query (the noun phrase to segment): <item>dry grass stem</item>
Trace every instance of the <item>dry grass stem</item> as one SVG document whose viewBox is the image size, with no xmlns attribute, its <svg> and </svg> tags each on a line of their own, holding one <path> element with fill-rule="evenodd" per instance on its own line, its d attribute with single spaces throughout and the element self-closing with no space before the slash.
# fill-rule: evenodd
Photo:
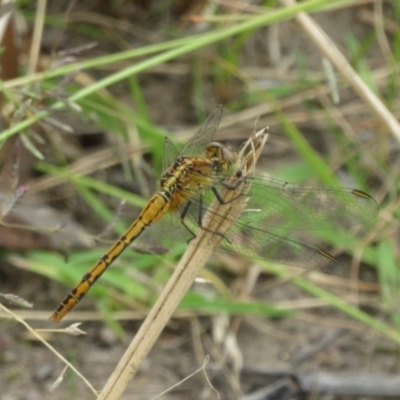
<svg viewBox="0 0 400 400">
<path fill-rule="evenodd" d="M 80 311 L 76 310 L 73 315 L 68 314 L 62 321 L 73 321 L 77 320 L 86 322 L 91 321 L 101 321 L 104 319 L 104 315 L 97 311 Z M 34 321 L 48 321 L 49 315 L 49 311 L 17 310 L 13 310 L 13 314 L 20 319 Z M 143 311 L 116 311 L 111 314 L 113 319 L 117 321 L 121 321 L 144 320 L 146 316 Z M 186 319 L 196 317 L 200 317 L 213 315 L 214 313 L 209 311 L 185 310 L 176 310 L 173 314 L 173 319 Z M 14 319 L 14 317 L 4 312 L 0 309 L 0 318 L 4 320 L 9 320 Z M 60 330 L 50 330 L 53 331 L 57 331 L 66 332 L 62 329 Z M 46 331 L 50 331 L 47 328 Z"/>
<path fill-rule="evenodd" d="M 37 4 L 36 15 L 33 35 L 27 69 L 29 75 L 35 73 L 37 68 L 42 41 L 43 31 L 46 12 L 47 0 L 39 0 Z"/>
<path fill-rule="evenodd" d="M 106 169 L 115 165 L 132 157 L 136 154 L 145 150 L 145 146 L 136 146 L 129 144 L 125 144 L 123 147 L 119 148 L 117 153 L 114 148 L 109 148 L 96 151 L 88 155 L 84 155 L 68 166 L 68 171 L 71 176 L 87 176 L 97 171 Z M 67 177 L 52 175 L 46 175 L 46 176 L 38 178 L 29 182 L 29 192 L 32 194 L 43 191 L 48 190 L 64 183 L 67 181 Z"/>
<path fill-rule="evenodd" d="M 400 143 L 400 126 L 397 120 L 384 104 L 370 89 L 350 65 L 346 59 L 318 24 L 304 12 L 297 14 L 296 19 L 314 43 L 339 71 L 351 86 L 392 133 Z M 295 0 L 280 0 L 284 5 L 289 6 L 296 4 Z"/>
<path fill-rule="evenodd" d="M 23 319 L 20 318 L 10 310 L 0 303 L 0 308 L 4 313 L 9 315 L 13 319 L 22 324 L 27 330 L 30 333 L 35 337 L 41 342 L 52 352 L 67 366 L 78 376 L 82 379 L 94 394 L 97 395 L 96 391 L 90 383 L 78 370 L 53 347 L 45 340 L 44 340 L 42 336 L 38 334 L 36 330 L 32 329 L 30 325 L 26 323 Z"/>
<path fill-rule="evenodd" d="M 143 361 L 166 325 L 174 311 L 198 275 L 200 271 L 212 254 L 214 249 L 218 244 L 218 240 L 213 240 L 213 246 L 208 245 L 210 241 L 210 233 L 200 229 L 198 233 L 190 243 L 188 248 L 157 301 L 144 322 L 100 394 L 98 399 L 114 400 L 119 399 L 129 383 L 135 375 Z M 243 147 L 239 155 L 235 177 L 244 177 L 253 175 L 255 164 L 267 140 L 268 136 L 264 129 L 251 137 Z M 232 215 L 239 215 L 249 197 L 240 196 L 229 204 L 221 205 L 216 199 L 211 207 L 216 213 L 206 213 L 204 220 L 204 226 L 212 232 L 223 232 L 229 229 L 228 222 L 224 216 L 233 211 Z M 226 202 L 235 198 L 246 189 L 247 183 L 245 181 L 234 190 L 222 189 L 220 195 Z M 234 223 L 230 217 L 229 224 Z"/>
<path fill-rule="evenodd" d="M 194 376 L 195 375 L 203 370 L 206 380 L 210 386 L 210 387 L 216 394 L 218 399 L 220 399 L 219 393 L 212 385 L 207 375 L 206 371 L 206 367 L 209 361 L 210 357 L 210 356 L 207 355 L 204 360 L 203 365 L 194 372 L 187 376 L 179 382 L 169 388 L 163 392 L 152 398 L 152 400 L 154 400 L 162 396 L 175 388 Z"/>
</svg>

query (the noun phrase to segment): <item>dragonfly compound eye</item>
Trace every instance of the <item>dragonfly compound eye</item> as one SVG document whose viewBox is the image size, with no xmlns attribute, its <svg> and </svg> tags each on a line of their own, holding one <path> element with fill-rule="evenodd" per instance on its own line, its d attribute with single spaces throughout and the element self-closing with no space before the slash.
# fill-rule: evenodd
<svg viewBox="0 0 400 400">
<path fill-rule="evenodd" d="M 230 166 L 236 163 L 237 159 L 237 155 L 235 151 L 229 146 L 218 142 L 213 142 L 206 148 L 206 155 L 208 159 L 214 160 L 218 160 L 222 164 L 226 164 L 224 165 Z"/>
<path fill-rule="evenodd" d="M 230 146 L 224 145 L 222 147 L 222 156 L 225 161 L 226 162 L 230 165 L 232 165 L 236 163 L 237 161 L 237 154 Z"/>
</svg>

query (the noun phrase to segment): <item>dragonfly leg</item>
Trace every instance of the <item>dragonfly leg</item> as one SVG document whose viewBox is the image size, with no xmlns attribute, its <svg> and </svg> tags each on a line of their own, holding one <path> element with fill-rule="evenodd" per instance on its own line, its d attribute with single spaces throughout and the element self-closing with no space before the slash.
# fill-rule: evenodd
<svg viewBox="0 0 400 400">
<path fill-rule="evenodd" d="M 225 201 L 220 195 L 217 189 L 213 186 L 212 185 L 211 189 L 217 199 L 220 204 L 225 205 L 230 203 L 238 199 L 239 197 L 244 196 L 250 196 L 250 194 L 245 193 L 241 193 L 228 201 Z M 236 189 L 232 187 L 228 187 L 224 185 L 228 190 L 234 190 Z"/>
<path fill-rule="evenodd" d="M 229 190 L 235 190 L 242 184 L 246 182 L 246 178 L 245 177 L 241 177 L 239 180 L 238 178 L 234 184 L 230 184 L 225 181 L 225 179 L 222 179 L 220 182 L 220 184 Z"/>
<path fill-rule="evenodd" d="M 203 226 L 203 219 L 205 210 L 204 205 L 203 195 L 200 195 L 199 202 L 198 224 L 199 228 L 213 234 L 216 234 L 220 236 L 225 240 L 230 243 L 230 240 L 223 234 L 219 232 L 211 230 Z M 192 203 L 189 199 L 185 205 L 181 213 L 180 218 L 181 223 L 187 230 L 192 236 L 187 242 L 188 243 L 196 237 L 196 235 L 185 222 L 185 218 L 192 204 Z M 217 191 L 215 196 L 219 196 L 219 199 L 223 200 L 219 195 Z M 222 204 L 228 204 L 227 203 L 220 203 Z"/>
<path fill-rule="evenodd" d="M 192 203 L 189 199 L 185 205 L 182 211 L 180 216 L 180 220 L 181 224 L 185 227 L 192 236 L 187 242 L 188 243 L 195 238 L 196 235 L 195 234 L 187 225 L 184 220 L 190 207 L 192 204 Z"/>
<path fill-rule="evenodd" d="M 229 243 L 231 243 L 231 241 L 223 234 L 217 231 L 214 231 L 203 226 L 203 220 L 205 208 L 204 209 L 203 197 L 202 193 L 199 198 L 199 205 L 198 224 L 199 228 L 207 232 L 221 236 L 221 238 L 225 240 Z M 219 197 L 223 202 L 223 199 L 221 198 L 215 188 L 211 188 L 215 190 L 216 196 L 219 196 Z M 224 203 L 220 203 L 223 204 L 227 204 L 230 202 L 226 202 Z"/>
</svg>

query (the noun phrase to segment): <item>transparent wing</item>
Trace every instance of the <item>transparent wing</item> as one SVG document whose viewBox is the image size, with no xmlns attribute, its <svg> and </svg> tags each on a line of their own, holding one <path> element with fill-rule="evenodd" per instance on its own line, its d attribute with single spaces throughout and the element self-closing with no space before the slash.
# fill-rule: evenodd
<svg viewBox="0 0 400 400">
<path fill-rule="evenodd" d="M 289 234 L 283 235 L 259 229 L 247 224 L 242 218 L 235 222 L 228 230 L 222 229 L 224 233 L 222 241 L 216 251 L 241 254 L 250 259 L 260 259 L 272 261 L 283 264 L 309 269 L 320 268 L 328 272 L 327 264 L 335 263 L 335 260 L 327 253 L 321 249 L 290 238 Z M 171 215 L 162 221 L 163 229 L 168 229 L 168 233 L 169 237 L 186 242 L 194 237 L 192 233 L 182 225 L 179 218 L 179 214 L 175 212 L 175 217 Z M 185 222 L 194 234 L 200 229 L 198 224 L 199 214 L 199 203 L 192 203 L 185 217 Z M 206 247 L 220 239 L 218 231 L 210 235 L 208 241 L 202 243 Z M 224 219 L 225 223 L 230 224 L 233 217 L 232 215 Z M 185 206 L 181 206 L 182 211 Z"/>
<path fill-rule="evenodd" d="M 249 180 L 251 185 L 249 194 L 250 198 L 247 206 L 241 218 L 247 224 L 259 229 L 290 230 L 318 230 L 344 228 L 368 222 L 376 217 L 378 210 L 378 206 L 374 199 L 367 194 L 358 190 L 339 188 L 311 187 L 301 186 L 269 178 L 254 178 Z"/>
<path fill-rule="evenodd" d="M 225 239 L 221 243 L 220 250 L 228 252 L 232 252 L 241 254 L 251 259 L 262 259 L 272 261 L 279 263 L 308 269 L 325 268 L 327 263 L 336 262 L 336 260 L 325 251 L 317 247 L 283 236 L 270 232 L 252 229 L 250 233 L 242 222 L 239 222 L 229 229 L 225 235 Z"/>
<path fill-rule="evenodd" d="M 164 172 L 174 161 L 178 156 L 179 152 L 175 146 L 169 138 L 165 137 L 164 144 L 163 160 L 162 165 L 162 171 Z"/>
<path fill-rule="evenodd" d="M 192 137 L 179 153 L 179 157 L 186 156 L 191 156 L 202 155 L 206 146 L 211 142 L 218 127 L 220 123 L 223 109 L 220 104 L 209 116 L 205 122 L 200 130 Z"/>
<path fill-rule="evenodd" d="M 358 190 L 315 187 L 304 187 L 273 179 L 265 178 L 254 178 L 247 181 L 251 184 L 249 194 L 249 200 L 244 211 L 233 226 L 226 231 L 221 247 L 222 251 L 234 252 L 256 259 L 265 259 L 285 264 L 300 266 L 304 268 L 314 268 L 330 259 L 329 255 L 320 249 L 294 239 L 297 230 L 315 230 L 344 228 L 357 224 L 362 224 L 374 219 L 378 211 L 378 205 L 372 197 Z M 212 212 L 218 212 L 211 209 L 211 203 L 215 198 L 214 194 L 208 191 L 204 195 L 204 206 L 201 212 L 199 200 L 193 200 L 185 217 L 185 222 L 192 232 L 197 232 L 200 219 L 207 209 Z M 185 203 L 175 212 L 164 219 L 164 227 L 167 231 L 169 236 L 179 240 L 187 241 L 194 236 L 182 224 L 180 220 Z M 237 215 L 231 215 L 225 218 L 227 222 L 236 219 Z M 216 187 L 222 178 L 214 177 Z"/>
<path fill-rule="evenodd" d="M 176 158 L 186 156 L 193 156 L 202 155 L 206 146 L 211 142 L 221 120 L 223 108 L 221 104 L 209 116 L 201 128 L 187 143 L 179 153 L 176 148 L 168 138 L 165 138 L 163 160 L 162 166 L 164 171 L 174 162 Z"/>
</svg>

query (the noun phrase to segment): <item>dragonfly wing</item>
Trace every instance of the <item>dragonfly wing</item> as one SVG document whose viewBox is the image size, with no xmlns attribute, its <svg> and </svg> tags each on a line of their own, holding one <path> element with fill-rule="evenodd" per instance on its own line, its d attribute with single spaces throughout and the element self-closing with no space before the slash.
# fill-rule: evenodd
<svg viewBox="0 0 400 400">
<path fill-rule="evenodd" d="M 358 224 L 363 224 L 375 218 L 378 211 L 378 206 L 374 199 L 362 191 L 340 188 L 304 187 L 273 179 L 263 178 L 255 178 L 248 181 L 252 184 L 249 193 L 250 197 L 245 210 L 240 217 L 243 224 L 262 230 L 273 230 L 278 232 L 296 230 L 319 230 L 344 228 Z"/>
<path fill-rule="evenodd" d="M 178 156 L 179 152 L 175 146 L 169 138 L 165 137 L 164 144 L 163 160 L 162 164 L 162 168 L 163 172 L 171 165 Z"/>
<path fill-rule="evenodd" d="M 260 230 L 237 223 L 225 233 L 225 239 L 221 243 L 221 251 L 238 253 L 253 259 L 262 259 L 275 262 L 282 264 L 309 269 L 319 269 L 329 273 L 333 265 L 335 270 L 342 269 L 341 264 L 331 255 L 320 248 L 270 232 Z"/>
<path fill-rule="evenodd" d="M 211 141 L 219 125 L 222 115 L 222 105 L 220 105 L 207 119 L 201 128 L 187 143 L 180 152 L 179 152 L 169 138 L 165 138 L 164 145 L 164 149 L 162 166 L 163 172 L 172 165 L 176 158 L 186 156 L 194 156 L 203 154 L 205 148 Z"/>
<path fill-rule="evenodd" d="M 185 228 L 181 221 L 180 216 L 184 206 L 183 205 L 178 207 L 175 211 L 169 213 L 163 217 L 159 224 L 162 232 L 169 238 L 182 242 L 187 243 L 193 238 L 193 234 Z M 195 235 L 198 229 L 197 224 L 193 226 L 194 231 Z M 192 217 L 188 217 L 188 222 L 192 221 Z"/>
<path fill-rule="evenodd" d="M 273 179 L 263 178 L 254 178 L 247 180 L 250 184 L 249 198 L 244 211 L 241 215 L 230 214 L 224 217 L 230 227 L 214 233 L 220 237 L 223 232 L 224 239 L 221 244 L 222 251 L 233 252 L 255 259 L 264 259 L 280 263 L 307 268 L 315 268 L 330 262 L 338 264 L 332 256 L 320 249 L 297 240 L 293 235 L 302 230 L 335 229 L 368 222 L 374 218 L 378 211 L 378 206 L 374 199 L 361 191 L 338 188 L 304 187 Z M 184 220 L 187 227 L 195 234 L 198 230 L 202 215 L 208 211 L 218 214 L 217 210 L 211 209 L 216 196 L 208 189 L 203 195 L 203 199 L 201 203 L 198 197 L 191 200 L 191 205 L 186 211 Z M 194 236 L 182 225 L 180 218 L 185 207 L 185 203 L 167 218 L 166 231 L 171 238 L 187 241 Z M 213 177 L 214 185 L 218 186 L 223 178 L 219 177 Z M 215 236 L 211 235 L 209 244 L 215 240 Z"/>
<path fill-rule="evenodd" d="M 194 156 L 203 154 L 206 146 L 211 142 L 220 123 L 223 109 L 220 104 L 209 116 L 201 128 L 188 142 L 183 148 L 179 154 L 179 157 L 188 156 Z"/>
<path fill-rule="evenodd" d="M 320 267 L 327 271 L 326 265 L 336 264 L 336 266 L 341 265 L 331 256 L 319 248 L 288 238 L 290 237 L 259 229 L 253 224 L 249 224 L 240 219 L 234 223 L 235 216 L 231 215 L 225 218 L 227 229 L 222 225 L 221 230 L 210 235 L 208 242 L 202 242 L 206 247 L 214 243 L 216 239 L 220 239 L 223 233 L 223 239 L 220 245 L 216 250 L 218 251 L 241 254 L 249 258 L 256 259 L 263 259 L 294 266 L 310 269 Z M 210 205 L 204 205 L 202 213 L 200 210 L 200 202 L 192 199 L 191 205 L 186 211 L 184 220 L 186 227 L 181 222 L 180 217 L 185 206 L 184 204 L 174 212 L 165 217 L 161 223 L 164 224 L 163 230 L 170 237 L 177 240 L 186 242 L 194 237 L 187 228 L 196 234 L 199 230 L 199 221 L 202 215 L 205 215 L 206 210 L 218 214 L 218 211 L 212 209 Z"/>
<path fill-rule="evenodd" d="M 230 215 L 233 220 L 239 219 L 242 225 L 268 232 L 272 231 L 278 234 L 289 231 L 318 230 L 328 230 L 346 228 L 359 224 L 364 224 L 374 219 L 379 211 L 379 207 L 374 199 L 366 193 L 354 189 L 301 186 L 270 178 L 255 177 L 246 179 L 249 185 L 248 198 L 244 211 L 239 215 Z M 192 200 L 191 212 L 186 216 L 196 224 L 198 220 L 199 201 L 197 197 Z M 203 194 L 203 208 L 208 209 L 216 198 L 210 189 Z M 222 188 L 223 176 L 213 176 L 212 181 L 217 190 Z M 230 186 L 236 187 L 234 179 L 229 177 Z M 237 184 L 243 183 L 240 179 Z"/>
</svg>

